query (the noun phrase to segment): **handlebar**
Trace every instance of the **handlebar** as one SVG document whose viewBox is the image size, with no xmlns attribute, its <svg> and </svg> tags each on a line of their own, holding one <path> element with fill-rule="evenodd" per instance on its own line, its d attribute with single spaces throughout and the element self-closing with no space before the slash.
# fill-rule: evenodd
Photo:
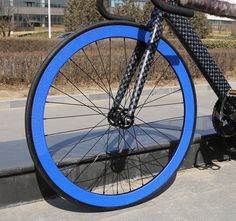
<svg viewBox="0 0 236 221">
<path fill-rule="evenodd" d="M 152 2 L 155 6 L 163 11 L 172 13 L 185 16 L 188 17 L 192 17 L 194 16 L 194 12 L 193 10 L 178 6 L 171 5 L 167 3 L 164 3 L 163 0 L 151 0 Z M 122 20 L 131 21 L 135 21 L 135 19 L 124 16 L 121 16 L 113 14 L 107 11 L 104 5 L 104 0 L 97 0 L 97 8 L 100 14 L 105 18 L 109 20 Z"/>
</svg>

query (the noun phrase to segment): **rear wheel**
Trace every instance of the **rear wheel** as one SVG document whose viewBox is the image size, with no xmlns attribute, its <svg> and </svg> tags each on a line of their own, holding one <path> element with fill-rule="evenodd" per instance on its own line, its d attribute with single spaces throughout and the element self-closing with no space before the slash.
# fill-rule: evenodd
<svg viewBox="0 0 236 221">
<path fill-rule="evenodd" d="M 85 29 L 68 38 L 49 55 L 38 72 L 32 85 L 27 103 L 26 116 L 26 131 L 29 148 L 36 166 L 48 183 L 62 196 L 70 200 L 96 207 L 112 209 L 133 205 L 153 195 L 165 184 L 176 171 L 185 155 L 192 138 L 195 127 L 195 94 L 191 80 L 182 60 L 172 47 L 163 39 L 161 39 L 155 56 L 155 61 L 144 89 L 132 124 L 127 127 L 120 126 L 115 118 L 109 115 L 118 86 L 125 68 L 137 42 L 147 43 L 150 33 L 141 27 L 128 22 L 104 22 Z M 133 79 L 119 110 L 117 116 L 125 115 L 128 107 L 135 75 Z"/>
</svg>

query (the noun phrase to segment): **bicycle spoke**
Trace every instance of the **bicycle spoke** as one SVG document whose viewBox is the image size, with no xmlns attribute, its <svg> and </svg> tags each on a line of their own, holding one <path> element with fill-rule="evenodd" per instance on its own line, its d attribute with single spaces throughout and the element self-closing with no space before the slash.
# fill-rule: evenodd
<svg viewBox="0 0 236 221">
<path fill-rule="evenodd" d="M 179 89 L 175 91 L 162 96 L 148 102 L 147 101 L 145 105 L 148 104 L 152 103 L 156 101 L 164 98 L 172 95 L 179 92 L 180 91 L 182 90 L 180 89 Z M 143 104 L 142 104 L 137 107 L 137 108 L 141 107 Z"/>
<path fill-rule="evenodd" d="M 107 139 L 106 146 L 107 144 L 106 149 L 106 154 L 108 151 L 109 146 L 110 132 L 111 126 L 109 126 L 109 129 Z M 106 186 L 105 188 L 106 180 L 106 176 L 104 177 L 103 188 L 103 194 L 105 194 L 106 190 L 105 191 Z M 106 175 L 107 167 L 107 160 L 105 163 L 105 173 Z"/>
<path fill-rule="evenodd" d="M 145 146 L 144 148 L 143 144 L 140 143 L 141 142 L 137 140 L 139 139 L 136 139 L 133 135 L 128 131 L 131 136 L 134 137 L 134 140 L 135 138 L 138 144 L 139 143 L 143 149 L 145 150 Z M 130 144 L 126 142 L 127 145 L 129 146 L 130 150 L 134 150 L 130 145 Z M 157 160 L 151 153 L 150 154 L 153 158 L 153 159 Z M 138 149 L 140 148 L 139 146 Z"/>
<path fill-rule="evenodd" d="M 155 177 L 153 173 L 149 170 L 147 166 L 144 164 L 144 166 L 146 169 L 145 173 L 146 172 L 148 173 L 154 178 Z M 132 161 L 128 163 L 133 166 L 137 169 L 139 170 L 139 167 L 138 166 L 133 164 Z"/>
<path fill-rule="evenodd" d="M 130 86 L 129 84 L 128 89 L 126 92 L 124 106 L 125 107 L 127 103 L 129 98 L 131 98 L 132 94 L 131 91 Z M 123 38 L 124 42 L 124 49 L 125 63 L 125 67 L 126 69 L 128 65 L 127 50 L 126 46 L 126 42 L 125 38 Z"/>
<path fill-rule="evenodd" d="M 135 117 L 143 123 L 147 125 L 155 130 L 159 133 L 168 138 L 169 141 L 173 140 L 167 135 L 162 132 L 155 127 L 154 127 L 149 123 L 147 123 L 141 119 L 137 117 Z"/>
<path fill-rule="evenodd" d="M 99 155 L 100 154 L 96 155 L 95 159 L 90 163 L 81 171 L 79 176 L 74 180 L 75 183 L 77 179 L 78 180 L 81 175 L 86 171 L 86 169 L 96 162 L 99 156 Z M 109 131 L 108 134 L 109 137 L 110 129 L 110 125 L 108 129 L 102 136 L 100 136 L 99 140 L 95 143 L 93 147 L 95 147 L 98 142 L 107 134 L 107 131 Z M 78 164 L 83 161 L 83 160 L 93 148 L 91 148 L 84 156 L 77 164 Z M 71 171 L 70 172 L 71 174 Z M 67 175 L 68 177 L 68 174 Z"/>
<path fill-rule="evenodd" d="M 154 129 L 158 132 L 162 134 L 163 135 L 169 137 L 158 130 L 159 129 L 163 129 L 175 131 L 181 131 L 183 130 L 174 128 L 166 127 L 160 127 L 162 126 L 155 127 L 151 125 L 151 123 L 146 122 L 141 119 L 137 117 L 137 119 L 141 121 L 143 123 Z M 151 122 L 154 123 L 156 122 Z"/>
<path fill-rule="evenodd" d="M 44 118 L 44 120 L 53 120 L 62 119 L 75 118 L 86 117 L 95 116 L 99 116 L 102 114 L 83 114 L 81 115 L 75 115 L 65 116 L 51 117 Z"/>
<path fill-rule="evenodd" d="M 158 85 L 163 77 L 167 70 L 170 66 L 169 64 L 167 67 L 162 73 L 156 82 L 153 89 L 152 90 L 149 95 L 145 100 L 141 106 L 140 110 L 138 111 L 137 116 L 141 111 L 142 109 L 148 101 L 149 99 L 152 95 Z M 155 60 L 153 66 L 151 67 L 154 67 L 154 64 L 155 64 L 157 60 L 156 61 Z M 160 55 L 159 56 L 157 59 L 159 59 Z"/>
<path fill-rule="evenodd" d="M 51 87 L 62 93 L 67 96 L 81 104 L 98 113 L 103 114 L 101 110 L 99 110 L 99 113 L 97 110 L 93 109 L 98 107 L 94 106 L 93 108 L 89 106 L 84 103 L 80 101 L 74 97 L 63 91 L 57 88 L 56 86 L 52 85 Z"/>
<path fill-rule="evenodd" d="M 150 158 L 149 161 L 144 161 L 146 162 L 139 160 L 141 159 L 139 155 L 138 156 L 136 156 L 140 158 L 138 159 L 134 160 L 136 159 L 131 159 L 131 161 L 138 162 L 140 165 L 141 166 L 145 164 L 148 165 L 152 166 L 159 167 L 161 166 L 162 168 L 165 166 L 162 166 L 163 165 L 152 163 L 157 161 L 153 160 L 150 161 Z M 159 160 L 167 158 L 169 156 L 165 156 L 161 157 L 156 158 Z"/>
<path fill-rule="evenodd" d="M 101 112 L 101 110 L 87 97 L 74 83 L 68 78 L 60 71 L 59 72 L 66 80 L 70 82 L 70 84 L 74 86 L 86 99 L 87 100 L 96 108 L 97 108 L 98 111 Z"/>
<path fill-rule="evenodd" d="M 176 116 L 178 117 L 165 118 L 160 120 L 149 122 L 145 122 L 149 124 L 153 123 L 157 123 L 165 121 L 170 121 L 179 120 L 185 117 L 183 116 Z"/>
<path fill-rule="evenodd" d="M 143 176 L 142 173 L 143 175 L 142 170 L 141 163 L 140 164 L 140 168 L 141 174 L 142 186 L 143 184 Z M 135 137 L 137 137 L 134 127 L 133 128 L 132 126 Z M 138 143 L 136 139 L 136 145 L 138 149 Z M 138 155 L 139 162 L 141 162 L 140 155 L 139 157 Z"/>
<path fill-rule="evenodd" d="M 112 66 L 112 51 L 111 42 L 111 38 L 109 38 L 109 85 L 111 85 L 111 80 Z M 109 95 L 109 109 L 111 109 L 111 98 Z"/>
<path fill-rule="evenodd" d="M 105 70 L 105 65 L 101 55 L 101 52 L 98 45 L 97 41 L 95 42 L 97 49 L 102 65 L 105 75 L 106 79 L 108 83 L 109 88 L 109 92 L 111 95 L 112 98 L 113 96 L 113 95 L 111 87 L 110 82 L 107 75 L 108 75 L 106 69 Z"/>
<path fill-rule="evenodd" d="M 102 80 L 102 79 L 97 71 L 97 70 L 90 59 L 89 58 L 84 49 L 82 49 L 83 52 L 85 56 L 89 62 L 97 76 L 101 82 L 105 89 L 107 94 L 109 94 L 109 91 L 106 87 L 106 86 Z"/>
<path fill-rule="evenodd" d="M 98 186 L 102 179 L 102 174 L 104 174 L 105 170 L 105 168 L 100 175 L 99 177 L 98 175 L 98 177 L 94 183 L 95 184 L 93 184 L 87 189 L 90 191 L 91 191 L 97 186 Z"/>
<path fill-rule="evenodd" d="M 174 104 L 174 106 L 182 104 L 184 104 L 184 102 L 178 102 L 176 103 L 169 103 L 163 104 L 153 105 L 143 106 L 140 110 L 144 108 L 149 108 L 158 107 L 173 106 Z"/>
<path fill-rule="evenodd" d="M 49 136 L 53 136 L 63 134 L 74 132 L 77 132 L 87 130 L 92 129 L 95 127 L 84 127 L 86 128 L 82 128 L 71 130 L 63 131 L 49 134 L 45 135 L 46 137 Z M 98 126 L 96 128 L 101 128 L 109 125 L 110 124 L 106 124 Z"/>
<path fill-rule="evenodd" d="M 94 106 L 90 106 L 85 104 L 72 103 L 62 102 L 46 101 L 46 104 L 50 104 L 65 105 L 72 106 L 85 107 L 89 108 L 94 111 L 95 110 L 91 108 L 94 108 Z M 108 108 L 97 106 L 99 109 L 109 110 L 109 108 Z M 106 116 L 104 114 L 99 112 L 98 115 L 102 115 Z"/>
<path fill-rule="evenodd" d="M 80 143 L 83 139 L 87 137 L 93 130 L 103 122 L 106 118 L 103 119 L 92 128 L 75 144 L 68 152 L 69 153 L 65 154 L 57 164 L 58 165 L 73 151 Z"/>
<path fill-rule="evenodd" d="M 165 149 L 166 148 L 161 147 L 163 146 L 153 138 L 144 130 L 140 127 L 139 127 L 142 131 L 156 143 L 161 149 L 167 152 Z M 160 166 L 165 167 L 163 165 Z M 137 138 L 136 141 L 137 143 Z M 137 124 L 136 126 L 138 126 Z M 157 159 L 156 157 L 155 159 Z M 133 128 L 134 128 L 134 127 L 133 126 Z"/>
<path fill-rule="evenodd" d="M 91 80 L 101 89 L 103 90 L 101 91 L 104 91 L 108 96 L 114 100 L 114 97 L 111 96 L 107 90 L 102 87 L 99 83 L 94 80 L 91 76 L 93 72 L 92 73 L 88 73 L 81 68 L 73 59 L 70 59 L 71 62 L 79 69 Z"/>
<path fill-rule="evenodd" d="M 130 179 L 130 170 L 129 172 L 130 169 L 128 165 L 128 161 L 127 164 L 127 173 L 128 177 L 127 175 L 128 179 L 129 189 L 131 192 L 132 188 L 132 187 Z"/>
</svg>

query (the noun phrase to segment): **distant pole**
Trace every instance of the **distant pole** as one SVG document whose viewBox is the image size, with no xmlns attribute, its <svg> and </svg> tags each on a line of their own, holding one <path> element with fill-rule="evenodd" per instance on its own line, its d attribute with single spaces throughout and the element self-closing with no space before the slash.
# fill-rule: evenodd
<svg viewBox="0 0 236 221">
<path fill-rule="evenodd" d="M 50 5 L 51 0 L 48 0 L 48 27 L 49 39 L 53 38 L 52 37 L 51 22 L 51 3 Z"/>
</svg>

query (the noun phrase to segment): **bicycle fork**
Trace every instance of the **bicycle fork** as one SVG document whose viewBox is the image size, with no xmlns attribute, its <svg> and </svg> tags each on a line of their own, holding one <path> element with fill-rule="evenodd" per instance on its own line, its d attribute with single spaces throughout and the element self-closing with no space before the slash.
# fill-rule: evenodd
<svg viewBox="0 0 236 221">
<path fill-rule="evenodd" d="M 116 127 L 119 127 L 124 129 L 132 126 L 134 122 L 134 118 L 135 112 L 138 106 L 139 100 L 141 95 L 151 67 L 154 61 L 154 57 L 163 29 L 163 12 L 158 12 L 156 17 L 153 20 L 151 26 L 152 28 L 149 40 L 147 44 L 142 43 L 138 42 L 129 62 L 125 72 L 122 79 L 112 107 L 108 115 L 108 119 L 110 124 Z M 139 67 L 137 76 L 133 90 L 128 109 L 122 107 L 121 103 L 129 87 L 131 80 L 135 73 L 138 67 Z"/>
</svg>

